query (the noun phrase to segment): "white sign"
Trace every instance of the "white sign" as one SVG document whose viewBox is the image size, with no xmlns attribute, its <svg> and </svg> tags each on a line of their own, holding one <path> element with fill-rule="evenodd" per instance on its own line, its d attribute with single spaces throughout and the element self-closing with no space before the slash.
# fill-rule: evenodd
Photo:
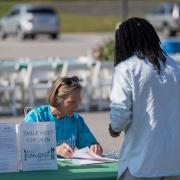
<svg viewBox="0 0 180 180">
<path fill-rule="evenodd" d="M 20 133 L 19 137 L 20 143 L 21 154 L 22 170 L 26 171 L 37 170 L 56 170 L 57 168 L 56 146 L 55 131 L 55 126 L 54 122 L 37 122 L 33 123 L 22 123 L 20 126 Z"/>
<path fill-rule="evenodd" d="M 16 130 L 16 126 L 15 124 L 5 123 L 0 123 L 0 173 L 11 172 L 15 172 L 19 171 L 19 165 L 18 152 L 17 141 Z"/>
</svg>

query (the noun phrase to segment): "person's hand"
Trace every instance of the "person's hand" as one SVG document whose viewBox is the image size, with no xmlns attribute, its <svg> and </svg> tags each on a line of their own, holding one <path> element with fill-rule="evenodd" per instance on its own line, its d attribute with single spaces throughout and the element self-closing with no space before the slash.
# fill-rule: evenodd
<svg viewBox="0 0 180 180">
<path fill-rule="evenodd" d="M 57 155 L 59 155 L 67 159 L 72 157 L 74 151 L 73 150 L 68 144 L 64 143 L 63 144 L 56 147 L 56 151 Z"/>
<path fill-rule="evenodd" d="M 112 137 L 119 137 L 121 132 L 115 132 L 112 128 L 110 124 L 109 125 L 109 132 Z"/>
<path fill-rule="evenodd" d="M 90 147 L 90 150 L 96 153 L 97 155 L 102 156 L 103 150 L 100 144 L 98 143 L 94 144 L 93 143 Z"/>
</svg>

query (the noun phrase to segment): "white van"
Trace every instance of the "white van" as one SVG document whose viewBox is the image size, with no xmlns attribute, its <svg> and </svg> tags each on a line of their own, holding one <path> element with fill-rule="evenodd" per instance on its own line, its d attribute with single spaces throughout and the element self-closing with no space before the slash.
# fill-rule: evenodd
<svg viewBox="0 0 180 180">
<path fill-rule="evenodd" d="M 23 39 L 30 38 L 34 39 L 38 34 L 46 34 L 50 35 L 51 38 L 54 39 L 58 38 L 59 30 L 60 26 L 59 25 L 59 20 L 58 15 L 54 9 L 54 8 L 48 5 L 42 4 L 21 4 L 14 7 L 13 7 L 7 15 L 1 18 L 0 23 L 0 38 L 3 39 L 10 35 L 17 35 L 19 39 Z"/>
<path fill-rule="evenodd" d="M 159 6 L 154 8 L 152 12 L 148 13 L 145 17 L 156 29 L 158 29 L 162 30 L 165 35 L 168 36 L 175 36 L 178 31 L 180 31 L 180 3 L 164 3 Z"/>
</svg>

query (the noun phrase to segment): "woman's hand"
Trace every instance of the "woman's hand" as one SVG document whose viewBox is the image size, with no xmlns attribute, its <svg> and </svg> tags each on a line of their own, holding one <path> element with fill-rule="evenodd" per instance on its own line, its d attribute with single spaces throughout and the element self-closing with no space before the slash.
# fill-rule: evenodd
<svg viewBox="0 0 180 180">
<path fill-rule="evenodd" d="M 90 150 L 96 153 L 97 155 L 102 156 L 103 150 L 100 144 L 99 143 L 95 143 L 97 144 L 94 144 L 90 146 Z"/>
<path fill-rule="evenodd" d="M 68 144 L 64 143 L 63 144 L 56 147 L 56 151 L 57 155 L 59 155 L 67 159 L 72 157 L 74 151 L 73 150 Z"/>
<path fill-rule="evenodd" d="M 121 132 L 115 132 L 112 128 L 110 124 L 109 125 L 109 132 L 112 137 L 119 137 Z"/>
</svg>

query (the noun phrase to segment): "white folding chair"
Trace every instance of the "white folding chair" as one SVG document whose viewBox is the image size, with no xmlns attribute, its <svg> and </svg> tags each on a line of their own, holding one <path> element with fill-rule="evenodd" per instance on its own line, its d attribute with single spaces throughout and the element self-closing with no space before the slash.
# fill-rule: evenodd
<svg viewBox="0 0 180 180">
<path fill-rule="evenodd" d="M 73 62 L 67 60 L 67 62 L 64 62 L 64 64 L 61 73 L 61 77 L 67 76 L 69 77 L 76 76 L 80 79 L 82 87 L 83 87 L 82 94 L 82 99 L 81 104 L 79 108 L 82 109 L 86 110 L 84 111 L 89 111 L 90 109 L 89 96 L 90 96 L 89 92 L 90 78 L 90 68 L 88 64 L 87 63 L 83 63 L 76 61 L 77 62 L 73 61 Z"/>
<path fill-rule="evenodd" d="M 26 117 L 27 114 L 32 110 L 36 111 L 35 112 L 36 120 L 35 118 L 36 122 L 41 122 L 39 120 L 39 116 L 38 112 L 35 107 L 25 107 L 24 110 L 24 116 Z"/>
<path fill-rule="evenodd" d="M 49 64 L 35 65 L 29 64 L 28 66 L 27 73 L 24 79 L 24 86 L 26 91 L 28 95 L 28 99 L 29 101 L 28 105 L 31 107 L 35 106 L 35 99 L 41 96 L 41 100 L 43 98 L 44 100 L 47 96 L 48 89 L 49 90 L 52 86 L 52 84 L 55 78 L 55 72 L 54 68 L 50 65 Z"/>
<path fill-rule="evenodd" d="M 108 107 L 109 105 L 109 97 L 110 85 L 112 77 L 112 73 L 114 68 L 113 67 L 113 63 L 109 62 L 101 61 L 97 61 L 94 67 L 93 73 L 92 76 L 92 83 L 91 94 L 94 96 L 91 98 L 96 99 L 97 99 L 97 106 L 98 110 L 103 110 L 103 109 Z"/>
<path fill-rule="evenodd" d="M 13 63 L 12 65 L 1 62 L 0 65 L 0 100 L 0 105 L 3 112 L 4 114 L 7 110 L 8 113 L 10 109 L 10 112 L 14 115 L 18 114 L 17 113 L 16 106 L 16 86 L 17 72 L 15 68 L 15 66 Z"/>
</svg>

